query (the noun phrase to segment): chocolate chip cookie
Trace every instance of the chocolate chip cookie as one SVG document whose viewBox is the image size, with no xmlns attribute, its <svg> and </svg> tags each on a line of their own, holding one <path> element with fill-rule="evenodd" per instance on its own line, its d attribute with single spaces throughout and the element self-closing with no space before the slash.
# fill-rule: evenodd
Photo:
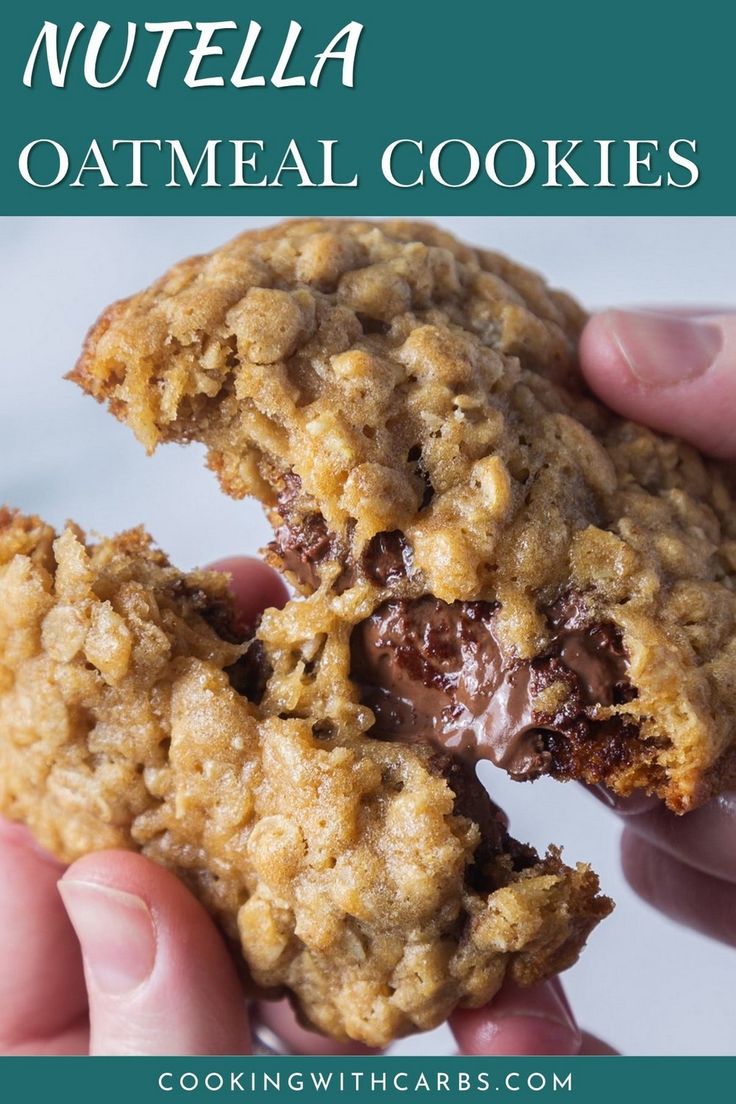
<svg viewBox="0 0 736 1104">
<path fill-rule="evenodd" d="M 176 571 L 140 529 L 93 545 L 72 525 L 58 536 L 41 521 L 0 510 L 0 812 L 29 825 L 42 845 L 66 861 L 104 847 L 134 848 L 177 873 L 216 917 L 244 965 L 249 981 L 273 996 L 289 991 L 306 1022 L 338 1039 L 353 1038 L 378 1047 L 406 1032 L 438 1025 L 458 1005 L 479 1006 L 491 998 L 506 976 L 528 985 L 573 963 L 593 925 L 612 908 L 587 866 L 567 867 L 554 847 L 544 859 L 509 837 L 502 816 L 467 766 L 428 741 L 411 743 L 369 737 L 372 713 L 353 695 L 343 700 L 346 629 L 332 639 L 328 607 L 311 598 L 265 615 L 260 640 L 242 641 L 223 574 Z M 300 685 L 318 667 L 332 665 L 335 699 L 299 706 Z M 290 665 L 263 642 L 290 631 L 301 656 Z"/>
<path fill-rule="evenodd" d="M 577 367 L 576 342 L 585 317 L 573 301 L 521 267 L 423 224 L 301 221 L 242 236 L 211 254 L 180 263 L 148 290 L 110 308 L 94 327 L 72 378 L 131 426 L 148 450 L 165 441 L 201 440 L 225 492 L 262 500 L 275 527 L 269 557 L 305 596 L 265 618 L 258 635 L 269 670 L 263 708 L 287 718 L 318 718 L 326 745 L 362 736 L 390 747 L 433 744 L 441 753 L 466 762 L 486 756 L 521 780 L 550 775 L 606 785 L 621 795 L 640 788 L 661 796 L 675 813 L 685 812 L 736 780 L 736 515 L 733 476 L 686 445 L 614 416 L 587 391 Z"/>
</svg>

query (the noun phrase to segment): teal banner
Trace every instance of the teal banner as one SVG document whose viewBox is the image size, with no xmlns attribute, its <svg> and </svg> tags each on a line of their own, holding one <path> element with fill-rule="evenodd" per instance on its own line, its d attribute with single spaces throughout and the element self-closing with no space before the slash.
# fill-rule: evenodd
<svg viewBox="0 0 736 1104">
<path fill-rule="evenodd" d="M 669 1104 L 690 1104 L 694 1100 L 719 1100 L 732 1098 L 736 1058 L 415 1058 L 383 1058 L 379 1059 L 282 1057 L 278 1058 L 132 1058 L 0 1059 L 0 1084 L 7 1104 L 25 1101 L 75 1100 L 81 1103 L 103 1100 L 108 1104 L 227 1100 L 298 1101 L 302 1104 L 361 1104 L 419 1099 L 429 1104 L 488 1101 L 527 1104 L 531 1101 L 573 1101 L 577 1104 L 618 1104 L 622 1101 L 667 1100 Z"/>
<path fill-rule="evenodd" d="M 622 214 L 736 214 L 736 140 L 727 115 L 732 100 L 736 7 L 714 0 L 687 5 L 679 0 L 620 0 L 614 5 L 593 5 L 586 0 L 429 4 L 378 0 L 271 0 L 165 3 L 29 2 L 5 12 L 2 66 L 3 137 L 0 152 L 0 213 L 7 214 Z"/>
</svg>

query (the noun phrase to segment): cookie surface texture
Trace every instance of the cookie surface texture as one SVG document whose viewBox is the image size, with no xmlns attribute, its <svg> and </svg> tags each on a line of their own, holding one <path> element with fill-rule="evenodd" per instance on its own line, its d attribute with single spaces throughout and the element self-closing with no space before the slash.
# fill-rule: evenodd
<svg viewBox="0 0 736 1104">
<path fill-rule="evenodd" d="M 457 1006 L 479 1006 L 491 998 L 506 976 L 528 985 L 574 962 L 590 930 L 612 907 L 588 866 L 567 867 L 553 847 L 545 859 L 508 837 L 502 817 L 472 774 L 429 745 L 382 741 L 363 735 L 368 710 L 355 703 L 352 723 L 332 731 L 329 704 L 314 697 L 310 712 L 285 703 L 287 681 L 265 667 L 264 645 L 239 641 L 225 575 L 177 572 L 141 529 L 92 545 L 74 525 L 58 535 L 40 520 L 0 510 L 0 813 L 28 824 L 42 845 L 66 862 L 100 848 L 134 848 L 178 874 L 210 911 L 241 958 L 249 981 L 270 996 L 290 993 L 304 1022 L 335 1037 L 380 1046 L 409 1031 L 436 1026 Z"/>
<path fill-rule="evenodd" d="M 289 223 L 243 235 L 215 252 L 180 263 L 148 290 L 110 308 L 92 330 L 73 378 L 130 425 L 148 450 L 165 441 L 202 441 L 223 489 L 235 497 L 254 495 L 264 503 L 275 528 L 269 557 L 308 598 L 265 620 L 261 632 L 272 669 L 267 706 L 298 718 L 321 712 L 341 739 L 358 724 L 388 742 L 434 739 L 446 751 L 491 759 L 519 779 L 546 773 L 606 785 L 622 795 L 643 787 L 683 813 L 734 782 L 736 775 L 736 520 L 733 475 L 690 447 L 614 416 L 587 392 L 577 366 L 576 345 L 585 317 L 571 299 L 501 256 L 466 246 L 426 224 L 319 221 Z"/>
</svg>

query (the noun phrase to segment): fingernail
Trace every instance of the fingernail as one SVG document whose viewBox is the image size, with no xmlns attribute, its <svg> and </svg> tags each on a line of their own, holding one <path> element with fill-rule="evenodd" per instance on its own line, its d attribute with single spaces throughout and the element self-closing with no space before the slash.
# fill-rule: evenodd
<svg viewBox="0 0 736 1104">
<path fill-rule="evenodd" d="M 536 997 L 526 1008 L 522 1002 L 497 1014 L 495 1047 L 503 1047 L 503 1053 L 524 1053 L 519 1048 L 529 1036 L 534 1038 L 535 1053 L 555 1055 L 572 1055 L 578 1053 L 582 1042 L 581 1032 L 566 1003 L 552 985 L 548 984 L 542 1001 L 538 989 Z"/>
<path fill-rule="evenodd" d="M 505 1020 L 520 1018 L 530 1018 L 543 1021 L 560 1028 L 569 1033 L 579 1036 L 579 1029 L 573 1017 L 565 1000 L 550 982 L 544 988 L 544 1001 L 540 1000 L 540 992 L 538 988 L 535 992 L 535 999 L 531 1001 L 526 1008 L 523 1001 L 517 1003 L 507 1010 L 500 1010 L 499 1017 Z"/>
<path fill-rule="evenodd" d="M 607 807 L 615 810 L 618 806 L 619 800 L 615 794 L 608 790 L 605 786 L 597 784 L 583 784 L 585 789 L 589 792 L 591 796 Z"/>
<path fill-rule="evenodd" d="M 715 360 L 722 347 L 722 332 L 718 326 L 706 320 L 675 318 L 641 312 L 610 311 L 606 317 L 609 331 L 625 360 L 632 375 L 647 387 L 665 387 L 695 379 L 703 375 Z"/>
<path fill-rule="evenodd" d="M 145 902 L 137 896 L 96 883 L 62 879 L 59 884 L 60 893 L 81 945 L 85 965 L 95 984 L 102 992 L 112 995 L 122 995 L 140 986 L 151 974 L 156 955 L 156 938 L 151 914 Z"/>
</svg>

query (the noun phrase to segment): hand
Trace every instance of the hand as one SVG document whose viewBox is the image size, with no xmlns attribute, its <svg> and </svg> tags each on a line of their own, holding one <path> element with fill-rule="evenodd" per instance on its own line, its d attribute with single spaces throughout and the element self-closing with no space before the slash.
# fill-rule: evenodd
<svg viewBox="0 0 736 1104">
<path fill-rule="evenodd" d="M 736 460 L 736 312 L 662 312 L 609 311 L 592 317 L 583 333 L 580 346 L 581 364 L 590 386 L 608 406 L 625 416 L 663 432 L 680 436 L 713 457 L 729 461 Z"/>
<path fill-rule="evenodd" d="M 222 938 L 206 912 L 175 876 L 138 854 L 124 851 L 99 852 L 79 859 L 67 869 L 37 847 L 26 829 L 0 820 L 0 930 L 4 933 L 0 953 L 0 1052 L 8 1054 L 138 1054 L 249 1054 L 251 1046 L 248 1013 L 237 973 Z M 462 1053 L 487 1055 L 611 1053 L 608 1047 L 580 1033 L 558 979 L 524 991 L 507 984 L 488 1008 L 456 1013 L 450 1022 Z M 217 562 L 215 568 L 229 572 L 242 623 L 252 625 L 263 606 L 283 604 L 287 595 L 282 581 L 261 562 L 241 558 Z M 285 1051 L 322 1055 L 366 1052 L 361 1046 L 344 1047 L 299 1026 L 286 1002 L 260 1004 L 250 1011 L 283 1041 Z"/>
<path fill-rule="evenodd" d="M 726 461 L 736 461 L 736 313 L 718 312 L 656 314 L 610 311 L 590 319 L 581 341 L 582 368 L 591 387 L 610 406 L 626 416 L 657 429 L 682 436 L 707 453 Z M 736 947 L 736 793 L 725 793 L 700 809 L 681 818 L 669 813 L 655 799 L 634 798 L 622 801 L 601 792 L 599 796 L 625 818 L 622 851 L 624 873 L 634 890 L 652 905 L 679 922 Z"/>
</svg>

